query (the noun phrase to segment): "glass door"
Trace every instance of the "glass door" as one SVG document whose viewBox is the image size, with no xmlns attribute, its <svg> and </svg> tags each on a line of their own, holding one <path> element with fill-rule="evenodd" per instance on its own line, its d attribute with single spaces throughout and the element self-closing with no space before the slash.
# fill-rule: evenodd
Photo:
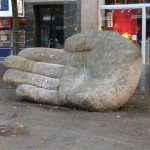
<svg viewBox="0 0 150 150">
<path fill-rule="evenodd" d="M 39 15 L 37 15 L 37 34 L 38 39 L 37 40 L 38 46 L 43 47 L 60 48 L 62 48 L 64 44 L 64 18 L 63 20 L 64 14 L 64 6 L 62 5 L 53 5 L 43 6 L 38 5 L 40 6 L 35 7 L 36 13 L 39 13 Z"/>
<path fill-rule="evenodd" d="M 146 11 L 146 61 L 149 65 L 150 63 L 150 8 L 147 8 Z"/>
<path fill-rule="evenodd" d="M 50 24 L 49 23 L 45 23 L 43 22 L 41 26 L 41 47 L 50 47 Z"/>
</svg>

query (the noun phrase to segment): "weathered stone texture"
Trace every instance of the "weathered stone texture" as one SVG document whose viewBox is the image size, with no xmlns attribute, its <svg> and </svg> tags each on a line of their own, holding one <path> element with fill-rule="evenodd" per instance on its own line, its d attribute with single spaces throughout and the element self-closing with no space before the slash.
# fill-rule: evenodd
<svg viewBox="0 0 150 150">
<path fill-rule="evenodd" d="M 134 92 L 138 84 L 140 78 L 142 65 L 140 50 L 130 41 L 121 36 L 119 33 L 107 31 L 100 32 L 87 32 L 78 34 L 67 39 L 65 45 L 65 50 L 61 49 L 39 48 L 28 48 L 20 52 L 18 56 L 9 56 L 5 61 L 5 65 L 14 69 L 9 69 L 4 76 L 5 81 L 19 85 L 17 89 L 17 95 L 22 99 L 29 99 L 33 102 L 44 103 L 54 105 L 68 106 L 73 107 L 80 108 L 92 111 L 105 111 L 118 109 L 127 102 Z"/>
</svg>

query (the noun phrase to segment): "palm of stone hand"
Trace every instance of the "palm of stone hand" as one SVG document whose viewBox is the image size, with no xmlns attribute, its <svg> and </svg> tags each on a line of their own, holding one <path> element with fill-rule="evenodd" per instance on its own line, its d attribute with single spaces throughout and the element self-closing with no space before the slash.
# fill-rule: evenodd
<svg viewBox="0 0 150 150">
<path fill-rule="evenodd" d="M 124 105 L 133 93 L 139 81 L 141 72 L 141 57 L 140 50 L 128 40 L 124 39 L 118 33 L 105 31 L 102 32 L 93 32 L 81 33 L 67 39 L 65 45 L 65 50 L 61 49 L 39 48 L 28 48 L 22 51 L 16 56 L 10 56 L 6 58 L 4 64 L 12 69 L 8 69 L 4 75 L 4 81 L 18 85 L 16 92 L 21 99 L 29 100 L 34 102 L 51 104 L 52 105 L 58 105 L 76 107 L 96 111 L 114 110 Z"/>
</svg>

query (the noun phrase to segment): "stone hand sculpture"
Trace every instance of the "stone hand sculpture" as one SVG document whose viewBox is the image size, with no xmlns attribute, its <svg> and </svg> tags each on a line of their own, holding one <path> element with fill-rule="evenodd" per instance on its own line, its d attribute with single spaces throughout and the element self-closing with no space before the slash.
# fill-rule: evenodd
<svg viewBox="0 0 150 150">
<path fill-rule="evenodd" d="M 16 90 L 17 96 L 24 100 L 40 103 L 61 106 L 68 106 L 76 108 L 79 108 L 91 111 L 105 111 L 118 109 L 127 102 L 134 92 L 138 84 L 140 78 L 142 65 L 141 60 L 141 51 L 130 41 L 121 36 L 119 33 L 107 31 L 98 32 L 94 31 L 92 32 L 80 33 L 69 38 L 66 41 L 64 49 L 38 48 L 27 48 L 23 50 L 16 56 L 8 56 L 3 63 L 9 68 L 4 75 L 4 81 L 7 82 L 12 83 L 18 86 Z"/>
</svg>

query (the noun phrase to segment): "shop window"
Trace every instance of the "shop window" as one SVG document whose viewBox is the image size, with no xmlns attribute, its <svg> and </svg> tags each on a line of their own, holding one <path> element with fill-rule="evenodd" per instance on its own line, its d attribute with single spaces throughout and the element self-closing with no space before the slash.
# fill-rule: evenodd
<svg viewBox="0 0 150 150">
<path fill-rule="evenodd" d="M 127 3 L 130 4 L 143 3 L 143 0 L 128 0 Z"/>
<path fill-rule="evenodd" d="M 118 32 L 123 36 L 128 39 L 132 41 L 134 44 L 138 44 L 140 47 L 141 41 L 141 36 L 142 26 L 141 13 L 141 9 L 118 9 L 116 10 L 106 10 L 105 12 L 105 16 L 103 21 L 102 19 L 102 25 L 101 30 L 110 30 Z"/>
<path fill-rule="evenodd" d="M 12 19 L 10 18 L 0 18 L 0 29 L 5 28 L 11 28 L 12 24 Z"/>
<path fill-rule="evenodd" d="M 10 45 L 10 32 L 12 24 L 12 22 L 11 18 L 0 18 L 0 47 L 6 46 L 6 47 Z"/>
<path fill-rule="evenodd" d="M 14 32 L 12 28 L 12 18 L 0 18 L 0 57 L 5 57 L 11 54 L 10 53 L 10 52 L 12 48 L 13 38 L 13 32 Z M 25 46 L 25 19 L 23 18 L 19 18 L 19 31 L 17 31 L 19 34 L 19 41 L 17 41 L 19 44 L 19 49 L 22 50 Z"/>
<path fill-rule="evenodd" d="M 25 18 L 19 18 L 19 29 L 21 30 L 25 29 Z"/>
<path fill-rule="evenodd" d="M 105 3 L 106 5 L 119 4 L 133 4 L 146 2 L 150 2 L 150 0 L 106 0 Z"/>
</svg>

